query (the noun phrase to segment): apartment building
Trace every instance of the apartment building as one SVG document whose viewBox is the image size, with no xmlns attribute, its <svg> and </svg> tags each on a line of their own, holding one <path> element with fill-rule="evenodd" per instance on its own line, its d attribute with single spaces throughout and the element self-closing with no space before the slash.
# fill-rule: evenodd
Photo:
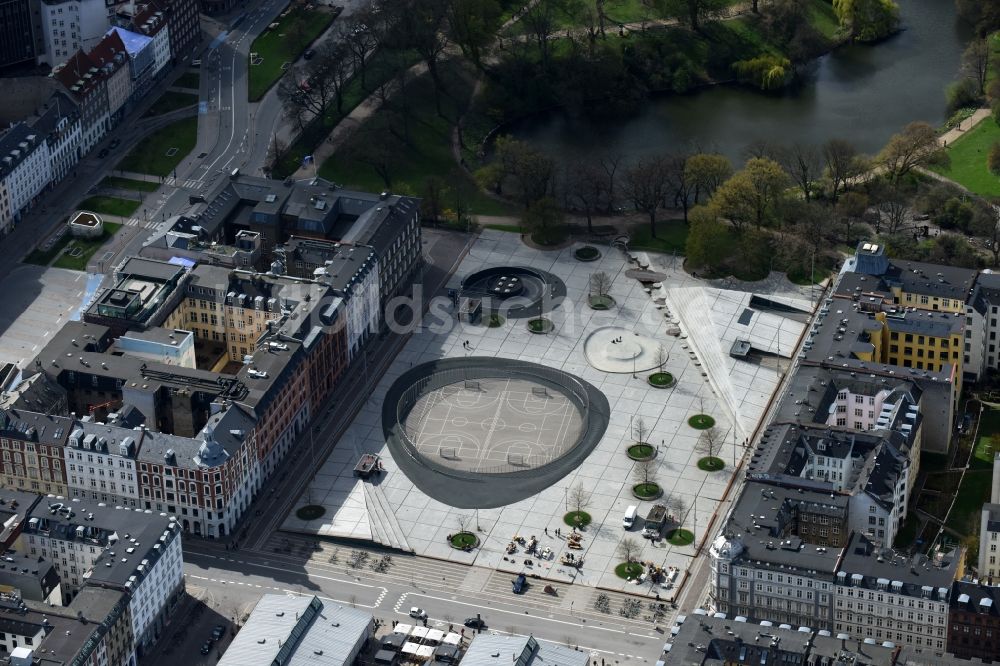
<svg viewBox="0 0 1000 666">
<path fill-rule="evenodd" d="M 64 449 L 68 497 L 133 508 L 141 506 L 141 496 L 136 458 L 143 431 L 127 431 L 90 421 L 74 423 Z"/>
<path fill-rule="evenodd" d="M 39 60 L 53 66 L 63 62 L 81 49 L 89 50 L 97 44 L 110 26 L 109 8 L 104 0 L 41 0 L 41 20 L 44 34 L 45 52 L 40 56 Z"/>
<path fill-rule="evenodd" d="M 965 580 L 954 582 L 951 594 L 951 602 L 948 620 L 947 641 L 947 651 L 958 658 L 967 660 L 976 659 L 989 663 L 1000 661 L 1000 587 Z"/>
<path fill-rule="evenodd" d="M 184 59 L 193 54 L 201 39 L 200 21 L 198 0 L 158 0 L 152 4 L 167 15 L 170 54 L 174 60 Z"/>
<path fill-rule="evenodd" d="M 89 152 L 103 137 L 109 126 L 110 109 L 108 105 L 107 70 L 98 66 L 84 51 L 78 50 L 64 63 L 55 67 L 51 74 L 68 92 L 80 111 L 80 132 L 79 149 L 81 156 Z"/>
<path fill-rule="evenodd" d="M 5 235 L 20 221 L 22 214 L 34 205 L 38 196 L 51 180 L 51 170 L 49 146 L 44 136 L 36 132 L 26 124 L 22 122 L 15 124 L 0 136 L 0 178 L 3 182 L 9 203 L 8 215 L 1 222 Z"/>
<path fill-rule="evenodd" d="M 82 136 L 82 121 L 79 108 L 68 96 L 60 92 L 56 92 L 50 98 L 40 116 L 32 124 L 32 129 L 42 134 L 48 144 L 50 164 L 51 183 L 57 183 L 72 174 L 82 154 L 81 148 Z"/>
<path fill-rule="evenodd" d="M 63 495 L 67 492 L 65 464 L 63 458 L 63 451 L 73 422 L 71 418 L 14 410 L 0 410 L 0 478 L 6 488 L 36 493 Z"/>
<path fill-rule="evenodd" d="M 89 58 L 100 71 L 106 82 L 105 87 L 106 91 L 109 119 L 109 129 L 117 125 L 128 110 L 132 94 L 132 81 L 129 60 L 124 44 L 116 31 L 109 31 L 88 54 Z"/>
</svg>

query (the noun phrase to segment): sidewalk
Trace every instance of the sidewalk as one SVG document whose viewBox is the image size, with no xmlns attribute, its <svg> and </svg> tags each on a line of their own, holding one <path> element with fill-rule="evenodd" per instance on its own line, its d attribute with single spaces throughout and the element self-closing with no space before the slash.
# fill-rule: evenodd
<svg viewBox="0 0 1000 666">
<path fill-rule="evenodd" d="M 991 117 L 991 110 L 988 108 L 982 108 L 977 110 L 968 118 L 960 122 L 958 126 L 946 132 L 939 137 L 939 142 L 942 147 L 946 147 L 974 128 L 985 119 Z"/>
</svg>

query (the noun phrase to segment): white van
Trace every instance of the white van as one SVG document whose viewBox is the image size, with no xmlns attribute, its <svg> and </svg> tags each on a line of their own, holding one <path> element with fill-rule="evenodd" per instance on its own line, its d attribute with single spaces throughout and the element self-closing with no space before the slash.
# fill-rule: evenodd
<svg viewBox="0 0 1000 666">
<path fill-rule="evenodd" d="M 627 509 L 624 515 L 623 520 L 623 527 L 627 530 L 631 529 L 634 524 L 637 514 L 638 508 L 634 505 L 630 505 Z"/>
</svg>

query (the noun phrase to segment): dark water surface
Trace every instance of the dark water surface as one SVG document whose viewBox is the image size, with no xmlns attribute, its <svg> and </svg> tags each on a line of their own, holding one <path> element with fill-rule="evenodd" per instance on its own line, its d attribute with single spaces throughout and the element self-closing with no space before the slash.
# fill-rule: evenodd
<svg viewBox="0 0 1000 666">
<path fill-rule="evenodd" d="M 863 152 L 876 153 L 888 137 L 910 121 L 923 120 L 937 126 L 946 119 L 945 87 L 958 75 L 963 50 L 971 31 L 956 18 L 953 0 L 899 0 L 904 32 L 876 46 L 847 46 L 814 62 L 805 74 L 803 83 L 785 94 L 772 96 L 733 86 L 718 86 L 689 95 L 663 95 L 649 101 L 639 114 L 619 121 L 572 118 L 557 111 L 523 121 L 508 129 L 515 137 L 532 141 L 539 149 L 559 159 L 616 154 L 634 158 L 647 154 L 680 151 L 695 145 L 718 150 L 741 162 L 744 148 L 755 140 L 819 143 L 834 137 L 851 140 Z"/>
</svg>

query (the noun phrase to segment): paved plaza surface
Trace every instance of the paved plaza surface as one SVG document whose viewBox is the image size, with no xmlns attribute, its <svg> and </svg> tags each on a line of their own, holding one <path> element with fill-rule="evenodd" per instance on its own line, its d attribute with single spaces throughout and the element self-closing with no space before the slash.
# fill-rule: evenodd
<svg viewBox="0 0 1000 666">
<path fill-rule="evenodd" d="M 450 304 L 433 306 L 329 458 L 317 463 L 318 472 L 297 505 L 322 504 L 327 512 L 318 520 L 302 521 L 291 511 L 282 528 L 290 531 L 376 541 L 429 556 L 506 570 L 535 572 L 546 577 L 597 586 L 672 595 L 668 590 L 638 587 L 615 576 L 620 541 L 628 536 L 642 544 L 639 560 L 684 571 L 695 553 L 693 545 L 673 546 L 666 540 L 641 539 L 638 527 L 626 533 L 621 518 L 631 504 L 644 516 L 654 503 L 636 500 L 630 489 L 638 482 L 636 463 L 625 454 L 640 419 L 647 430 L 645 440 L 659 449 L 651 472 L 669 499 L 681 500 L 680 524 L 701 540 L 743 450 L 742 442 L 755 430 L 804 327 L 805 317 L 783 313 L 774 305 L 810 309 L 809 291 L 776 279 L 763 284 L 760 292 L 727 290 L 690 277 L 671 256 L 636 254 L 637 262 L 666 275 L 660 284 L 647 287 L 624 273 L 634 267 L 619 250 L 602 248 L 601 260 L 581 263 L 572 256 L 577 246 L 547 253 L 524 246 L 516 234 L 485 230 L 458 269 L 450 286 L 457 287 L 464 276 L 491 266 L 527 266 L 555 273 L 566 282 L 567 299 L 546 315 L 555 325 L 551 334 L 531 334 L 524 320 L 511 320 L 496 328 L 457 323 Z M 382 433 L 382 405 L 387 389 L 402 373 L 423 362 L 471 356 L 507 358 L 543 364 L 589 381 L 608 397 L 612 418 L 602 440 L 582 464 L 552 486 L 520 502 L 493 509 L 455 509 L 425 495 L 395 466 Z M 697 413 L 711 414 L 726 439 L 719 454 L 727 468 L 712 473 L 697 469 L 699 432 L 687 423 Z M 563 521 L 577 486 L 591 494 L 586 509 L 594 521 L 583 531 L 582 550 L 569 550 L 565 535 L 571 530 Z M 670 389 L 654 388 L 647 381 L 650 370 L 631 372 L 632 354 L 648 368 L 660 365 L 649 362 L 654 344 L 669 355 L 662 367 L 677 380 Z M 591 273 L 604 270 L 613 280 L 609 292 L 617 304 L 607 311 L 593 311 L 586 305 Z M 554 558 L 543 562 L 520 551 L 509 557 L 505 550 L 514 535 L 539 538 L 539 548 L 551 548 Z M 387 473 L 364 482 L 352 474 L 359 455 L 366 452 L 381 454 Z M 450 548 L 447 537 L 465 527 L 478 535 L 482 545 L 468 553 Z M 729 354 L 735 340 L 745 341 L 766 357 L 740 361 Z M 564 552 L 585 560 L 579 571 L 559 564 Z M 635 344 L 607 351 L 606 346 L 627 341 Z"/>
<path fill-rule="evenodd" d="M 56 268 L 48 268 L 27 264 L 21 264 L 14 268 L 4 280 L 5 297 L 3 306 L 0 310 L 0 362 L 13 363 L 22 368 L 34 358 L 36 353 L 70 319 L 78 319 L 80 310 L 97 289 L 103 276 Z"/>
</svg>

